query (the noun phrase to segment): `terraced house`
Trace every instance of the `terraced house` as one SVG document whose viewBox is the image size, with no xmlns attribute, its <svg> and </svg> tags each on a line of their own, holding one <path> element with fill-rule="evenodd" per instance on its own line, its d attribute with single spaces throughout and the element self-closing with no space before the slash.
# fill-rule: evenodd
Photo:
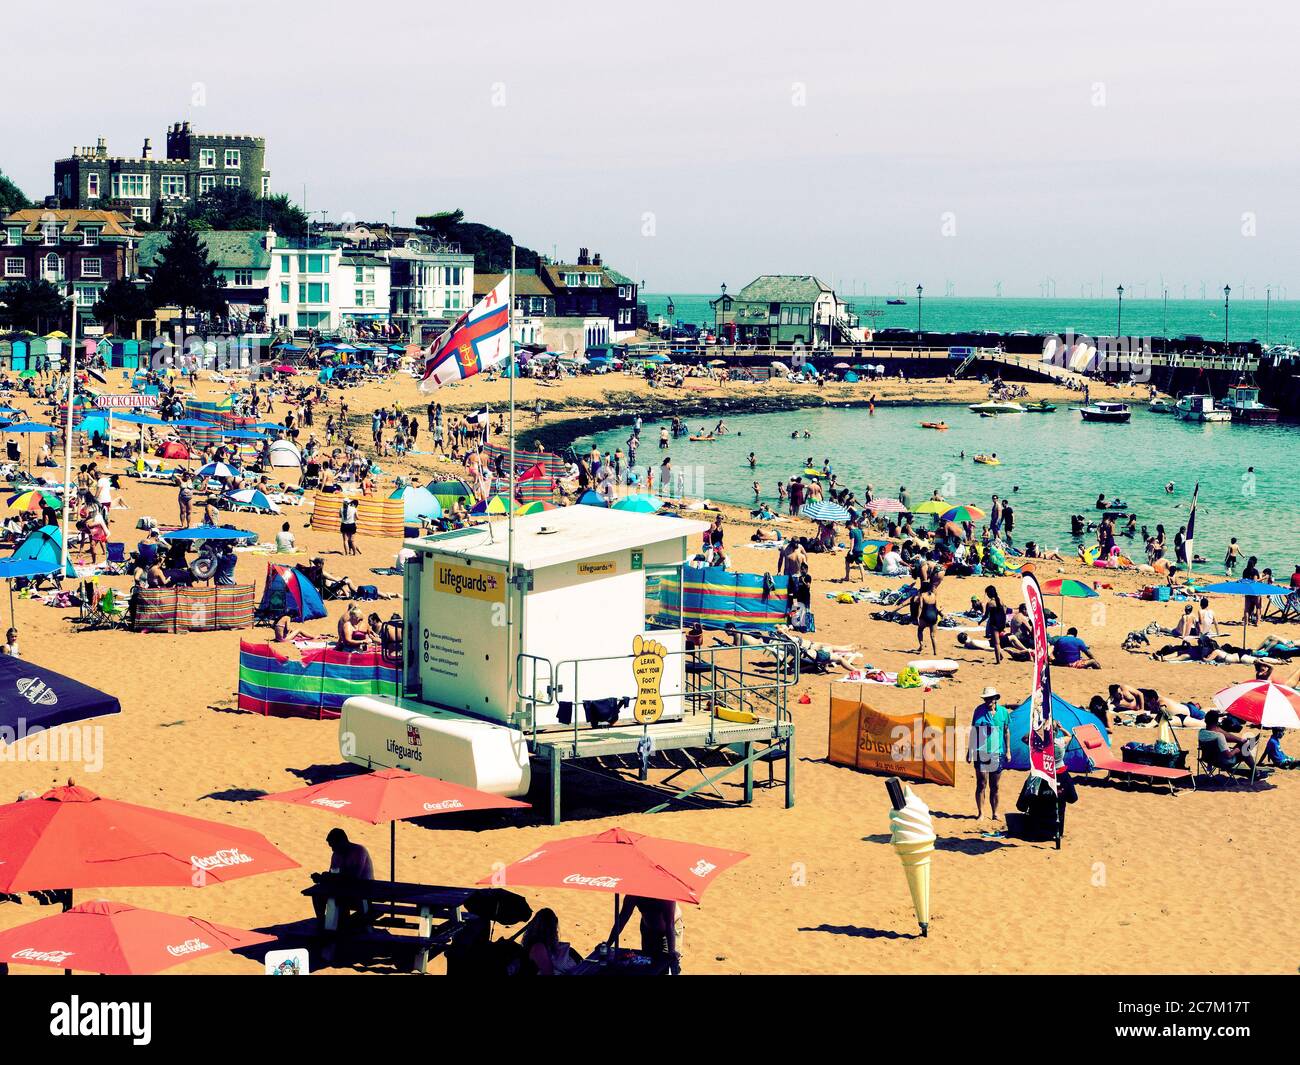
<svg viewBox="0 0 1300 1065">
<path fill-rule="evenodd" d="M 223 279 L 229 319 L 233 325 L 246 326 L 265 320 L 271 264 L 271 248 L 275 241 L 274 231 L 242 230 L 209 230 L 199 232 L 199 238 Z M 170 232 L 157 231 L 141 234 L 139 248 L 139 269 L 146 276 L 151 276 L 170 237 Z"/>
<path fill-rule="evenodd" d="M 2 279 L 5 284 L 26 280 L 47 280 L 66 292 L 69 283 L 73 286 L 80 314 L 89 316 L 103 289 L 115 279 L 136 277 L 140 235 L 133 227 L 130 219 L 116 212 L 101 210 L 60 209 L 44 207 L 16 211 L 4 218 L 3 266 Z"/>
<path fill-rule="evenodd" d="M 576 264 L 543 264 L 540 273 L 554 298 L 554 315 L 559 318 L 584 321 L 583 338 L 586 348 L 630 339 L 637 327 L 638 286 L 630 279 L 604 264 L 600 254 L 590 255 L 587 248 L 580 248 Z"/>
</svg>

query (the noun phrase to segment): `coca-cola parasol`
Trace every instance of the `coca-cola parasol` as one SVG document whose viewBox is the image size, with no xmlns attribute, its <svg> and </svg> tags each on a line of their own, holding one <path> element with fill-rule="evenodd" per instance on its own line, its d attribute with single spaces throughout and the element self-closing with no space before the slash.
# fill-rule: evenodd
<svg viewBox="0 0 1300 1065">
<path fill-rule="evenodd" d="M 527 808 L 530 804 L 502 796 L 494 795 L 447 781 L 420 775 L 398 768 L 387 768 L 344 777 L 299 789 L 263 796 L 263 800 L 311 807 L 376 824 L 388 822 L 390 826 L 390 879 L 395 880 L 395 823 L 400 820 L 446 813 L 494 809 Z"/>
<path fill-rule="evenodd" d="M 298 867 L 296 862 L 255 831 L 101 797 L 86 788 L 70 785 L 51 789 L 38 798 L 0 806 L 0 892 L 132 886 L 197 886 Z"/>
<path fill-rule="evenodd" d="M 99 901 L 85 902 L 61 913 L 0 933 L 0 962 L 115 975 L 141 975 L 155 973 L 201 956 L 273 942 L 275 937 L 216 924 L 202 919 L 137 908 L 121 902 Z"/>
<path fill-rule="evenodd" d="M 598 834 L 547 843 L 479 883 L 497 886 L 561 887 L 699 904 L 701 892 L 722 872 L 749 856 L 745 853 L 638 834 L 618 827 Z"/>
</svg>

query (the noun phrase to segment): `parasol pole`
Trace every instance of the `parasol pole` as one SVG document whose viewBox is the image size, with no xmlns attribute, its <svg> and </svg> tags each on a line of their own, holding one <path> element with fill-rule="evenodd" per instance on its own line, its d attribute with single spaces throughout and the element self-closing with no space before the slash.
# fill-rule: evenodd
<svg viewBox="0 0 1300 1065">
<path fill-rule="evenodd" d="M 514 690 L 515 686 L 514 603 L 516 586 L 513 559 L 513 548 L 515 497 L 515 378 L 516 372 L 513 321 L 516 262 L 516 249 L 512 240 L 507 309 L 508 335 L 507 368 L 509 372 L 508 387 L 508 430 L 509 444 L 508 467 L 507 536 L 506 685 L 507 704 L 513 706 L 515 699 Z"/>
<path fill-rule="evenodd" d="M 71 334 L 69 342 L 67 401 L 65 432 L 65 451 L 61 548 L 60 565 L 60 577 L 65 576 L 68 560 L 68 547 L 71 487 L 72 445 L 72 421 L 75 396 L 77 306 L 75 285 L 71 285 Z"/>
</svg>

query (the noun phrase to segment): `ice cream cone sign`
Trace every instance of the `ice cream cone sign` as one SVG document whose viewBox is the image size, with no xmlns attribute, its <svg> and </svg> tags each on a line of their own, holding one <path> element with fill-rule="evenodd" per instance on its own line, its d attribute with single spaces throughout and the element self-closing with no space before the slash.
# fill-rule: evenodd
<svg viewBox="0 0 1300 1065">
<path fill-rule="evenodd" d="M 633 642 L 633 670 L 638 692 L 632 714 L 636 721 L 645 724 L 657 722 L 662 715 L 664 707 L 661 691 L 661 685 L 664 669 L 665 645 L 637 634 Z"/>
<path fill-rule="evenodd" d="M 928 808 L 909 788 L 896 778 L 890 778 L 886 783 L 893 808 L 890 813 L 891 841 L 903 865 L 915 911 L 923 937 L 927 936 L 930 919 L 930 865 L 936 838 Z"/>
</svg>

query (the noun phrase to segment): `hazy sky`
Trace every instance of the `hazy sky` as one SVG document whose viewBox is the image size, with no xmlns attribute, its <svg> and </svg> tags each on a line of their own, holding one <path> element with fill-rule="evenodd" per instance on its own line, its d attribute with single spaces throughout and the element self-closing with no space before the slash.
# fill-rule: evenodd
<svg viewBox="0 0 1300 1065">
<path fill-rule="evenodd" d="M 1133 296 L 1208 284 L 1284 285 L 1300 296 L 1300 219 L 1297 198 L 1300 8 L 1278 2 L 1023 2 L 837 3 L 598 2 L 441 4 L 403 0 L 121 0 L 62 0 L 56 18 L 9 9 L 14 59 L 0 73 L 10 104 L 0 118 L 0 166 L 34 198 L 52 191 L 52 160 L 104 135 L 113 154 L 136 155 L 146 135 L 161 154 L 168 123 L 186 118 L 199 130 L 265 134 L 273 188 L 338 217 L 411 221 L 416 213 L 451 208 L 511 232 L 520 243 L 570 258 L 585 244 L 653 291 L 733 291 L 760 272 L 814 272 L 843 287 L 879 293 L 923 283 L 937 297 L 950 282 L 958 295 L 1039 295 L 1048 276 L 1061 297 L 1112 291 L 1119 280 Z"/>
</svg>

